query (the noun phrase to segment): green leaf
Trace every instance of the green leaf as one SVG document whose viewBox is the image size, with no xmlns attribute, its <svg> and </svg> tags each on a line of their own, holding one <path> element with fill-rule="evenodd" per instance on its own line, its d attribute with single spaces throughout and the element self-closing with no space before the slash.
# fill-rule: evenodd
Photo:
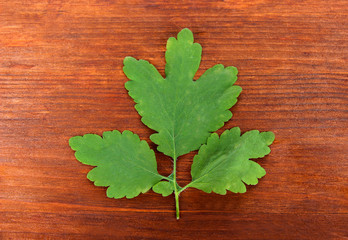
<svg viewBox="0 0 348 240">
<path fill-rule="evenodd" d="M 154 152 L 149 147 L 146 141 L 141 141 L 137 135 L 129 131 L 124 131 L 121 135 L 120 131 L 114 131 L 103 132 L 103 137 L 93 134 L 87 134 L 83 136 L 72 137 L 69 141 L 71 148 L 76 151 L 75 158 L 86 165 L 97 166 L 88 173 L 87 178 L 95 183 L 93 185 L 108 187 L 106 195 L 110 198 L 123 198 L 121 197 L 131 198 L 135 197 L 141 193 L 145 193 L 154 185 L 160 181 L 163 177 L 157 172 L 157 165 Z"/>
<path fill-rule="evenodd" d="M 232 116 L 229 110 L 236 102 L 241 90 L 240 86 L 232 86 L 237 79 L 237 69 L 233 67 L 225 67 L 219 64 L 207 70 L 196 82 L 192 80 L 199 66 L 201 58 L 201 46 L 197 43 L 193 43 L 193 34 L 189 29 L 184 29 L 178 34 L 177 39 L 172 37 L 167 41 L 165 79 L 159 74 L 155 67 L 145 60 L 137 60 L 131 57 L 125 57 L 123 71 L 129 79 L 125 86 L 136 103 L 135 108 L 142 117 L 142 122 L 150 128 L 158 132 L 151 135 L 150 139 L 158 145 L 158 150 L 175 159 L 179 156 L 198 149 L 205 142 L 212 132 L 222 127 Z"/>
<path fill-rule="evenodd" d="M 216 133 L 210 134 L 223 126 L 232 116 L 230 109 L 237 101 L 242 88 L 233 85 L 237 79 L 238 70 L 234 67 L 225 67 L 219 63 L 206 71 L 198 80 L 193 80 L 200 64 L 202 49 L 198 43 L 194 43 L 193 34 L 189 29 L 184 29 L 174 38 L 169 38 L 167 44 L 165 73 L 166 77 L 162 77 L 155 67 L 147 61 L 128 57 L 124 59 L 124 72 L 130 80 L 124 85 L 135 102 L 135 107 L 141 117 L 142 122 L 157 132 L 149 136 L 151 140 L 158 145 L 157 150 L 173 158 L 173 171 L 167 178 L 158 173 L 154 152 L 149 147 L 145 141 L 141 141 L 137 135 L 129 131 L 120 132 L 116 131 L 104 132 L 103 137 L 92 134 L 88 134 L 71 138 L 69 142 L 72 149 L 76 151 L 75 156 L 80 162 L 96 167 L 89 172 L 87 177 L 97 186 L 107 186 L 107 196 L 111 198 L 132 198 L 151 189 L 163 196 L 168 196 L 174 192 L 176 216 L 179 220 L 179 194 L 190 186 L 211 193 L 226 194 L 227 190 L 237 193 L 246 192 L 245 184 L 253 185 L 258 183 L 258 179 L 266 174 L 265 170 L 258 164 L 250 159 L 263 157 L 270 152 L 269 146 L 274 140 L 274 134 L 270 132 L 249 131 L 241 136 L 239 127 L 226 131 L 219 137 Z M 194 158 L 191 170 L 192 182 L 181 188 L 177 181 L 177 158 L 182 155 L 198 149 L 198 153 Z"/>
<path fill-rule="evenodd" d="M 259 178 L 263 177 L 266 173 L 264 169 L 260 165 L 248 159 L 253 158 L 260 158 L 270 153 L 270 149 L 268 146 L 274 141 L 274 134 L 271 132 L 261 132 L 254 130 L 244 133 L 241 137 L 239 128 L 235 127 L 230 130 L 226 130 L 220 137 L 214 132 L 208 139 L 207 144 L 202 146 L 197 154 L 194 158 L 191 170 L 192 182 L 187 186 L 196 188 L 208 193 L 213 192 L 224 195 L 227 190 L 237 193 L 244 193 L 246 190 L 244 183 L 250 185 L 256 185 Z"/>
<path fill-rule="evenodd" d="M 161 181 L 152 187 L 153 191 L 159 194 L 162 194 L 163 198 L 164 197 L 168 196 L 173 193 L 174 189 L 174 188 L 173 184 L 167 181 Z"/>
</svg>

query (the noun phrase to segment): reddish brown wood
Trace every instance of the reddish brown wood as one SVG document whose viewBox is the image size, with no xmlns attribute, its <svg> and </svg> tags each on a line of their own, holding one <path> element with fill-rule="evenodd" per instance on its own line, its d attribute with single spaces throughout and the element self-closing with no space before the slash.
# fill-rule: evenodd
<svg viewBox="0 0 348 240">
<path fill-rule="evenodd" d="M 173 1 L 137 0 L 115 1 L 1 0 L 0 5 L 0 239 L 7 239 L 348 239 L 348 97 L 348 70 L 347 65 L 348 43 L 348 2 L 344 0 L 327 1 L 322 0 L 286 1 L 267 0 L 247 1 Z M 239 195 L 229 193 L 225 196 L 204 193 L 190 188 L 181 195 L 182 218 L 176 222 L 174 215 L 174 200 L 172 196 L 163 198 L 151 191 L 134 199 L 115 200 L 106 198 L 105 189 L 96 187 L 85 178 L 90 168 L 76 161 L 67 141 L 72 136 L 115 129 L 133 131 L 147 141 L 152 131 L 142 124 L 123 85 L 127 80 L 122 71 L 122 60 L 127 55 L 149 60 L 163 73 L 165 41 L 184 27 L 190 28 L 203 48 L 203 60 L 197 76 L 216 63 L 237 66 L 240 73 L 237 83 L 244 88 L 237 104 L 233 109 L 234 117 L 223 129 L 240 126 L 243 132 L 252 129 L 275 131 L 276 137 L 271 154 L 259 162 L 268 172 L 256 187 L 248 187 L 247 193 Z M 184 184 L 190 181 L 190 166 L 194 152 L 179 158 L 179 182 Z M 157 152 L 160 173 L 167 174 L 171 172 L 171 163 L 167 157 Z"/>
</svg>

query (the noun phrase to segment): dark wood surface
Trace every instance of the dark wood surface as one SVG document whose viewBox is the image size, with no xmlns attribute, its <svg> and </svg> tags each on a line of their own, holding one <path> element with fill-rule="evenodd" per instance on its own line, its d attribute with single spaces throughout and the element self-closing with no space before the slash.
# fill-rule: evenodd
<svg viewBox="0 0 348 240">
<path fill-rule="evenodd" d="M 36 0 L 1 0 L 0 5 L 0 239 L 348 239 L 348 34 L 348 0 L 272 1 L 265 0 L 249 1 L 143 1 L 129 0 L 125 1 L 97 0 L 82 1 Z M 181 220 L 175 220 L 173 196 L 164 198 L 150 191 L 133 199 L 107 199 L 104 188 L 96 187 L 85 177 L 90 168 L 77 162 L 68 144 L 69 137 L 91 133 L 99 134 L 108 130 L 131 130 L 147 141 L 152 131 L 142 124 L 124 87 L 127 80 L 122 71 L 122 61 L 125 56 L 147 59 L 164 73 L 164 56 L 166 40 L 186 26 L 194 32 L 195 40 L 203 46 L 202 65 L 196 77 L 217 63 L 236 66 L 239 70 L 238 84 L 244 89 L 233 109 L 234 117 L 223 129 L 239 126 L 243 132 L 254 129 L 275 131 L 276 137 L 271 154 L 259 161 L 268 173 L 257 186 L 249 187 L 247 193 L 238 195 L 229 193 L 225 196 L 204 193 L 190 188 L 181 194 Z M 195 152 L 179 158 L 178 180 L 183 185 L 190 181 L 190 166 Z M 156 151 L 160 174 L 171 173 L 171 161 Z"/>
</svg>

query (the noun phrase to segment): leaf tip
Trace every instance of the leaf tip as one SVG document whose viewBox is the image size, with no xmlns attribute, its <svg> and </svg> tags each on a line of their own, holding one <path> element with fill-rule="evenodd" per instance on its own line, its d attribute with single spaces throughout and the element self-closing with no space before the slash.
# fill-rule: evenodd
<svg viewBox="0 0 348 240">
<path fill-rule="evenodd" d="M 238 69 L 236 67 L 232 66 L 228 66 L 226 69 L 230 70 L 233 74 L 234 75 L 238 75 Z"/>
<path fill-rule="evenodd" d="M 126 56 L 123 61 L 123 63 L 125 66 L 128 62 L 129 63 L 133 61 L 136 61 L 136 59 L 130 56 Z"/>
<path fill-rule="evenodd" d="M 177 38 L 179 41 L 187 41 L 193 43 L 194 39 L 193 34 L 188 28 L 185 28 L 183 29 L 178 33 Z"/>
<path fill-rule="evenodd" d="M 234 127 L 228 131 L 232 132 L 230 133 L 234 133 L 234 132 L 240 136 L 241 134 L 241 129 L 238 127 Z"/>
<path fill-rule="evenodd" d="M 71 137 L 69 140 L 69 145 L 73 150 L 77 150 L 79 146 L 81 143 L 82 137 L 80 136 L 73 136 L 75 137 Z"/>
<path fill-rule="evenodd" d="M 238 86 L 239 85 L 235 85 L 233 86 L 234 90 L 234 91 L 237 97 L 239 96 L 242 91 L 242 87 Z"/>
<path fill-rule="evenodd" d="M 269 131 L 268 132 L 264 132 L 260 133 L 261 136 L 267 145 L 271 145 L 275 139 L 275 134 L 273 132 Z"/>
</svg>

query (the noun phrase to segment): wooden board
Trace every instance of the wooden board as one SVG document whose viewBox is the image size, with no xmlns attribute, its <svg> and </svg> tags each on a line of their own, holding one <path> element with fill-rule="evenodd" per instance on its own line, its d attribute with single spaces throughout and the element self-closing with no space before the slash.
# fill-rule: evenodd
<svg viewBox="0 0 348 240">
<path fill-rule="evenodd" d="M 344 0 L 326 1 L 322 0 L 286 1 L 257 0 L 253 1 L 179 1 L 129 0 L 125 1 L 91 0 L 63 1 L 19 0 L 0 2 L 0 239 L 326 239 L 348 239 L 348 64 L 348 2 Z M 183 192 L 180 199 L 182 217 L 178 222 L 174 216 L 174 196 L 164 198 L 151 191 L 136 198 L 116 200 L 106 198 L 104 188 L 96 187 L 85 178 L 91 168 L 76 161 L 68 143 L 69 137 L 91 133 L 99 134 L 108 130 L 131 130 L 147 141 L 152 131 L 142 124 L 124 87 L 127 80 L 122 71 L 122 59 L 127 56 L 150 60 L 164 75 L 164 58 L 166 39 L 175 35 L 186 26 L 194 32 L 195 40 L 203 46 L 202 63 L 196 77 L 217 63 L 236 66 L 239 70 L 238 84 L 244 89 L 238 102 L 232 109 L 234 116 L 222 130 L 238 126 L 244 131 L 254 129 L 275 131 L 276 137 L 271 154 L 259 161 L 268 173 L 257 186 L 249 187 L 246 194 L 207 194 L 191 188 Z M 190 167 L 194 152 L 179 158 L 178 179 L 182 186 L 190 181 Z M 171 161 L 162 154 L 156 151 L 160 174 L 171 173 Z"/>
</svg>

